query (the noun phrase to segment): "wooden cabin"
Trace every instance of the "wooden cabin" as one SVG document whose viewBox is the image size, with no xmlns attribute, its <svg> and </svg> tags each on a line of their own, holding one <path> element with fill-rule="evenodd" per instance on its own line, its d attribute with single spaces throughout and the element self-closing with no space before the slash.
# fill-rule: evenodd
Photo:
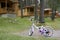
<svg viewBox="0 0 60 40">
<path fill-rule="evenodd" d="M 18 2 L 17 1 L 7 0 L 0 0 L 0 15 L 3 14 L 9 13 L 13 13 L 17 14 L 18 8 Z"/>
<path fill-rule="evenodd" d="M 0 14 L 4 14 L 7 13 L 6 6 L 6 0 L 0 0 Z"/>
<path fill-rule="evenodd" d="M 56 13 L 55 17 L 60 17 L 60 14 L 57 10 Z"/>
<path fill-rule="evenodd" d="M 27 6 L 23 8 L 23 15 L 26 16 L 33 16 L 34 14 L 34 6 Z M 21 10 L 18 11 L 18 16 L 21 16 Z"/>
<path fill-rule="evenodd" d="M 50 8 L 46 8 L 45 10 L 44 8 L 44 16 L 47 17 L 51 16 L 52 10 Z"/>
<path fill-rule="evenodd" d="M 46 8 L 45 10 L 44 8 L 44 13 L 45 17 L 51 16 L 52 14 L 52 9 L 48 8 Z M 56 13 L 55 17 L 60 17 L 59 12 L 57 10 Z"/>
<path fill-rule="evenodd" d="M 0 0 L 0 16 L 2 14 L 11 13 L 12 14 L 13 13 L 17 15 L 17 16 L 21 16 L 21 9 L 20 11 L 18 0 Z M 23 16 L 33 16 L 34 14 L 34 5 L 30 6 L 25 6 L 23 9 Z M 45 8 L 47 9 L 44 9 L 44 15 L 45 17 L 50 16 L 52 12 L 50 11 L 53 11 L 49 8 Z M 40 12 L 40 9 L 37 10 L 38 16 Z M 58 13 L 58 11 L 56 14 L 57 17 Z"/>
</svg>

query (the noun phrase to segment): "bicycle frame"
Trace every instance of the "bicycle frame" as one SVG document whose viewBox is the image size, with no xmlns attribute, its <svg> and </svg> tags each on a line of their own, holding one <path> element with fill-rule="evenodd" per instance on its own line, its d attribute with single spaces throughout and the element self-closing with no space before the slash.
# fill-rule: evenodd
<svg viewBox="0 0 60 40">
<path fill-rule="evenodd" d="M 39 27 L 34 24 L 34 20 L 31 26 L 31 29 L 29 30 L 29 34 L 31 37 L 34 32 L 35 27 L 38 31 L 40 33 L 45 36 L 51 37 L 53 33 L 53 29 L 49 27 L 45 26 L 39 26 Z"/>
<path fill-rule="evenodd" d="M 39 32 L 40 32 L 44 33 L 46 30 L 47 29 L 43 26 L 41 26 L 37 27 L 33 22 L 32 27 L 33 31 L 35 27 Z"/>
<path fill-rule="evenodd" d="M 30 35 L 31 37 L 34 32 L 35 27 L 38 31 L 40 33 L 45 36 L 52 36 L 50 35 L 49 34 L 49 30 L 48 30 L 43 26 L 37 27 L 39 26 L 37 26 L 33 23 L 31 27 L 31 35 Z"/>
</svg>

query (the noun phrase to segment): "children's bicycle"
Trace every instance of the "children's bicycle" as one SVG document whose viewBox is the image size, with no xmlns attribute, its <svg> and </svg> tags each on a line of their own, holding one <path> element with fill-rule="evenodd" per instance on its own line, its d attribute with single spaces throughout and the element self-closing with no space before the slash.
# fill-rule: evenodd
<svg viewBox="0 0 60 40">
<path fill-rule="evenodd" d="M 53 34 L 53 28 L 49 26 L 39 26 L 39 27 L 34 24 L 34 22 L 33 22 L 29 31 L 29 36 L 32 36 L 34 32 L 35 27 L 36 28 L 40 34 L 41 34 L 46 37 L 51 37 Z"/>
</svg>

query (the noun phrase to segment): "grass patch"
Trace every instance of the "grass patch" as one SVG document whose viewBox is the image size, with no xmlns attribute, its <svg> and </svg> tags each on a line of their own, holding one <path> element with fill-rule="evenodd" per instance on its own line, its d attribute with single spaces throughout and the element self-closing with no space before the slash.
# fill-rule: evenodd
<svg viewBox="0 0 60 40">
<path fill-rule="evenodd" d="M 27 29 L 29 26 L 30 24 L 31 26 L 31 22 L 27 19 L 29 18 L 19 18 L 21 17 L 13 19 L 9 18 L 0 18 L 0 30 L 4 30 L 3 31 L 5 30 L 10 32 L 11 31 L 19 31 Z M 14 21 L 12 20 L 16 20 L 15 23 L 10 22 L 10 21 Z"/>
<path fill-rule="evenodd" d="M 59 30 L 60 28 L 60 18 L 57 18 L 53 21 L 52 22 L 50 18 L 46 18 L 45 21 L 46 21 L 45 24 L 51 26 L 56 30 Z"/>
<path fill-rule="evenodd" d="M 24 37 L 13 35 L 5 32 L 1 32 L 0 30 L 0 40 L 36 40 L 34 38 L 30 37 Z"/>
<path fill-rule="evenodd" d="M 29 18 L 20 18 L 20 17 L 12 19 L 10 18 L 1 18 L 0 16 L 0 40 L 58 40 L 54 38 L 39 37 L 40 38 L 27 37 L 18 36 L 10 34 L 10 32 L 18 32 L 28 29 L 31 24 L 31 22 L 27 19 Z M 48 18 L 45 19 L 46 23 L 44 24 L 49 25 L 53 25 L 51 26 L 55 29 L 60 29 L 59 24 L 60 26 L 60 18 L 58 18 L 54 21 L 52 21 Z M 13 20 L 17 19 L 16 20 L 16 21 Z M 12 22 L 11 23 L 11 21 L 12 21 Z M 14 24 L 14 22 L 15 22 L 15 23 Z"/>
</svg>

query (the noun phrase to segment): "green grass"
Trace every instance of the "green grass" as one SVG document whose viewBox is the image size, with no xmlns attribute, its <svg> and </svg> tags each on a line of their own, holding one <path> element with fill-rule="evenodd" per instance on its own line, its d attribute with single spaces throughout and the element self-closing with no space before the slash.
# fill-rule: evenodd
<svg viewBox="0 0 60 40">
<path fill-rule="evenodd" d="M 57 18 L 53 21 L 52 22 L 50 18 L 46 18 L 45 21 L 46 21 L 45 24 L 51 26 L 56 30 L 59 30 L 60 28 L 60 18 Z"/>
<path fill-rule="evenodd" d="M 58 40 L 54 38 L 41 37 L 41 36 L 38 38 L 28 37 L 24 37 L 11 34 L 9 33 L 12 32 L 19 32 L 25 30 L 27 30 L 31 24 L 31 23 L 28 19 L 27 17 L 23 18 L 17 17 L 19 18 L 15 18 L 16 20 L 14 24 L 13 21 L 15 19 L 7 18 L 1 18 L 0 16 L 0 40 Z M 44 19 L 46 20 L 46 24 L 48 25 L 52 25 L 54 27 L 52 28 L 59 29 L 60 27 L 59 26 L 60 22 L 59 24 L 60 20 L 59 18 L 57 19 L 53 22 L 48 18 Z M 10 22 L 11 21 L 13 22 Z M 54 25 L 55 24 L 57 25 Z M 55 26 L 56 26 L 56 27 L 55 28 Z"/>
<path fill-rule="evenodd" d="M 30 37 L 24 37 L 13 35 L 5 32 L 1 32 L 0 30 L 0 40 L 36 40 L 34 38 Z"/>
<path fill-rule="evenodd" d="M 27 19 L 29 18 L 21 18 L 23 19 L 19 18 L 14 18 L 16 19 L 15 23 L 9 22 L 10 20 L 13 21 L 15 19 L 7 18 L 0 18 L 0 30 L 11 31 L 19 31 L 27 29 L 29 26 L 30 24 L 31 26 L 31 22 Z"/>
</svg>

